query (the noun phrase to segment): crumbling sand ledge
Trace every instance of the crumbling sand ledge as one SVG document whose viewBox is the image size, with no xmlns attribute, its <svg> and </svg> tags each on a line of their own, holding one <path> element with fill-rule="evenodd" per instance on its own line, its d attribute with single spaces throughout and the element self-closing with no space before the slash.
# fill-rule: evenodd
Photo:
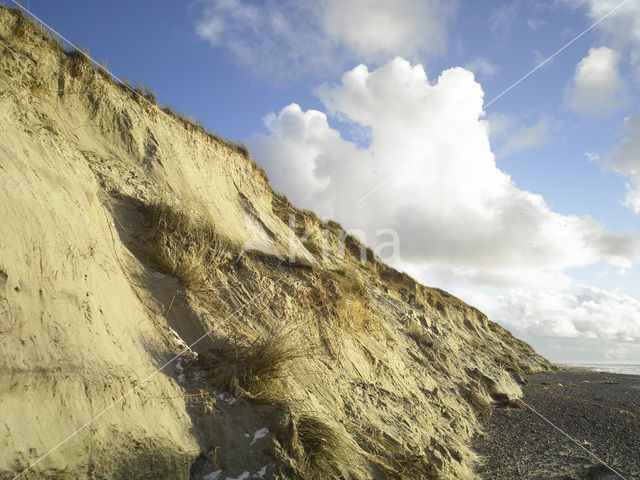
<svg viewBox="0 0 640 480">
<path fill-rule="evenodd" d="M 263 172 L 241 150 L 187 123 L 173 120 L 93 68 L 81 56 L 67 51 L 15 11 L 0 8 L 0 320 L 0 356 L 5 372 L 0 378 L 0 413 L 3 443 L 0 452 L 0 477 L 11 478 L 120 396 L 234 311 L 241 310 L 198 345 L 182 361 L 170 365 L 21 478 L 200 478 L 222 469 L 222 478 L 265 473 L 263 478 L 474 478 L 470 438 L 481 428 L 478 420 L 496 397 L 520 395 L 520 376 L 551 368 L 547 361 L 478 311 L 441 290 L 424 287 L 369 256 L 361 263 L 359 242 L 350 237 L 344 261 L 337 253 L 340 226 L 298 209 L 272 191 Z M 151 214 L 160 194 L 169 204 L 199 215 L 219 242 L 215 262 L 206 262 L 203 276 L 194 277 L 157 255 L 173 255 L 179 263 L 193 255 L 191 239 L 200 237 L 199 229 L 163 222 Z M 294 325 L 309 354 L 286 359 L 277 378 L 265 378 L 243 351 Z M 290 214 L 297 216 L 296 231 L 329 231 L 334 260 L 323 264 L 311 242 L 296 243 L 298 264 L 281 263 L 273 254 L 288 251 Z M 277 279 L 281 280 L 249 307 L 242 305 Z M 239 247 L 251 238 L 253 250 L 238 260 Z"/>
</svg>

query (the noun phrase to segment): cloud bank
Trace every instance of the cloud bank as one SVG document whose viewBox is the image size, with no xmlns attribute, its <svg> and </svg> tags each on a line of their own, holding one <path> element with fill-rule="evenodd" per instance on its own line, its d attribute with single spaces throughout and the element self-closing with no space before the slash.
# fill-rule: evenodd
<svg viewBox="0 0 640 480">
<path fill-rule="evenodd" d="M 625 119 L 627 133 L 616 149 L 604 158 L 597 157 L 605 167 L 613 170 L 620 174 L 628 177 L 627 192 L 624 204 L 636 214 L 640 213 L 640 112 Z M 621 6 L 602 23 L 598 27 L 604 35 L 604 39 L 612 44 L 616 50 L 627 57 L 637 77 L 640 73 L 640 0 L 630 0 Z M 586 7 L 588 16 L 593 20 L 598 20 L 621 4 L 616 0 L 571 0 L 575 4 Z M 601 74 L 602 81 L 608 86 L 603 89 L 603 97 L 612 95 L 615 87 L 617 72 L 617 58 L 613 58 L 613 62 L 609 60 L 609 67 L 613 66 L 614 73 L 610 67 L 607 74 Z M 589 57 L 593 51 L 606 52 L 614 52 L 606 47 L 598 49 L 591 49 Z M 609 57 L 618 55 L 615 53 L 606 53 Z"/>
<path fill-rule="evenodd" d="M 471 288 L 462 288 L 454 293 L 481 309 L 493 320 L 506 327 L 519 337 L 526 338 L 543 355 L 552 355 L 558 361 L 611 361 L 640 358 L 640 302 L 629 296 L 582 285 L 572 293 L 543 289 L 514 289 L 490 295 Z"/>
<path fill-rule="evenodd" d="M 329 115 L 370 131 L 368 148 L 360 148 L 329 125 L 327 114 L 319 111 L 305 111 L 294 103 L 264 118 L 268 133 L 255 135 L 250 143 L 257 159 L 266 169 L 275 187 L 290 195 L 293 201 L 324 216 L 337 219 L 347 227 L 363 230 L 370 244 L 375 241 L 375 231 L 380 228 L 392 228 L 400 234 L 402 262 L 447 272 L 463 269 L 467 278 L 491 284 L 536 284 L 554 288 L 567 286 L 567 277 L 562 273 L 566 268 L 586 266 L 604 260 L 621 268 L 630 268 L 640 255 L 637 234 L 609 234 L 601 224 L 587 216 L 563 215 L 552 211 L 541 196 L 520 189 L 496 166 L 489 140 L 489 127 L 483 113 L 483 91 L 471 72 L 461 68 L 446 69 L 434 83 L 428 79 L 421 65 L 413 65 L 400 57 L 372 71 L 363 64 L 344 74 L 339 84 L 319 86 L 317 93 Z"/>
</svg>

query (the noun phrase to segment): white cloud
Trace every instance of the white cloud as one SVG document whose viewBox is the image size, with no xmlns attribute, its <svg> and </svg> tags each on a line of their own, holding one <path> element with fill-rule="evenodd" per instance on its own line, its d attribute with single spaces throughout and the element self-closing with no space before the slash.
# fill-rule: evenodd
<svg viewBox="0 0 640 480">
<path fill-rule="evenodd" d="M 498 67 L 491 63 L 488 59 L 480 57 L 473 60 L 469 62 L 465 65 L 465 69 L 474 72 L 474 74 L 479 75 L 486 77 L 491 77 L 498 72 Z"/>
<path fill-rule="evenodd" d="M 537 18 L 529 18 L 527 21 L 527 25 L 530 30 L 535 31 L 539 30 L 540 29 L 549 25 L 549 22 L 545 20 Z"/>
<path fill-rule="evenodd" d="M 586 6 L 588 15 L 593 22 L 599 20 L 616 8 L 619 7 L 596 27 L 603 32 L 608 41 L 613 45 L 616 50 L 629 54 L 633 65 L 640 70 L 640 1 L 636 0 L 631 0 L 621 5 L 621 0 L 569 0 L 570 3 Z"/>
<path fill-rule="evenodd" d="M 636 213 L 640 213 L 640 113 L 625 119 L 627 134 L 618 147 L 608 157 L 598 160 L 604 165 L 622 175 L 629 176 L 630 182 L 627 187 L 627 193 L 625 205 L 632 209 Z"/>
<path fill-rule="evenodd" d="M 196 25 L 196 33 L 215 47 L 226 47 L 239 62 L 250 68 L 285 76 L 341 68 L 346 61 L 364 61 L 371 62 L 386 61 L 398 54 L 411 58 L 443 54 L 446 43 L 447 21 L 455 11 L 457 2 L 441 0 L 428 0 L 417 2 L 410 0 L 327 0 L 322 2 L 285 0 L 268 0 L 256 3 L 245 0 L 206 0 L 201 18 Z"/>
<path fill-rule="evenodd" d="M 412 58 L 419 52 L 442 53 L 444 49 L 446 36 L 445 19 L 452 13 L 455 2 L 435 1 L 393 0 L 329 0 L 323 18 L 323 26 L 328 37 L 345 45 L 364 61 L 379 60 L 387 60 L 398 54 Z"/>
<path fill-rule="evenodd" d="M 613 264 L 628 267 L 639 256 L 637 235 L 609 235 L 602 225 L 587 216 L 562 215 L 551 210 L 541 196 L 518 189 L 507 175 L 497 168 L 488 137 L 489 127 L 483 116 L 483 92 L 471 73 L 461 68 L 446 69 L 435 82 L 430 82 L 421 66 L 397 58 L 372 72 L 363 64 L 344 74 L 339 85 L 322 85 L 316 92 L 330 114 L 371 130 L 371 143 L 367 149 L 359 149 L 329 126 L 325 112 L 304 111 L 294 104 L 265 119 L 269 134 L 255 136 L 251 143 L 257 159 L 265 167 L 275 186 L 305 208 L 313 208 L 319 215 L 337 219 L 347 227 L 361 229 L 372 244 L 378 228 L 394 228 L 401 237 L 401 262 L 432 268 L 464 268 L 469 278 L 493 278 L 493 283 L 505 279 L 526 284 L 537 278 L 542 284 L 552 277 L 558 279 L 566 268 L 588 265 L 604 259 Z M 357 201 L 393 175 L 393 179 L 362 202 Z"/>
<path fill-rule="evenodd" d="M 505 36 L 509 35 L 518 22 L 518 16 L 521 5 L 520 0 L 515 0 L 515 1 L 502 5 L 492 10 L 488 19 L 489 25 L 491 30 Z"/>
<path fill-rule="evenodd" d="M 547 119 L 542 119 L 535 124 L 530 126 L 523 126 L 509 134 L 505 143 L 499 151 L 500 156 L 508 156 L 519 152 L 546 145 L 551 141 L 551 128 L 550 123 Z"/>
<path fill-rule="evenodd" d="M 487 295 L 475 290 L 461 290 L 461 295 L 482 309 L 493 319 L 527 337 L 547 338 L 602 339 L 630 342 L 637 342 L 640 338 L 640 302 L 627 295 L 609 292 L 594 287 L 581 286 L 573 293 L 549 290 L 523 289 L 513 289 L 499 295 Z"/>
<path fill-rule="evenodd" d="M 573 79 L 567 90 L 567 101 L 570 106 L 577 111 L 594 115 L 606 115 L 622 106 L 626 97 L 624 84 L 620 76 L 618 67 L 620 55 L 608 47 L 590 48 L 588 55 L 580 61 L 576 68 Z"/>
</svg>

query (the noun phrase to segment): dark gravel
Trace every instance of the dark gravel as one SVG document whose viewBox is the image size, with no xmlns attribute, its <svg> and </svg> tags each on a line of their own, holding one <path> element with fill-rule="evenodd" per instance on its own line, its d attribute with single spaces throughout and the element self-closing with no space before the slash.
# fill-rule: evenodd
<svg viewBox="0 0 640 480">
<path fill-rule="evenodd" d="M 564 369 L 557 371 L 528 377 L 529 386 L 525 388 L 524 401 L 596 455 L 628 480 L 640 480 L 640 376 L 611 374 L 575 369 Z M 620 478 L 527 408 L 494 408 L 485 428 L 486 435 L 474 438 L 473 448 L 482 458 L 477 471 L 481 478 L 496 480 L 531 479 L 601 479 L 612 480 Z"/>
</svg>

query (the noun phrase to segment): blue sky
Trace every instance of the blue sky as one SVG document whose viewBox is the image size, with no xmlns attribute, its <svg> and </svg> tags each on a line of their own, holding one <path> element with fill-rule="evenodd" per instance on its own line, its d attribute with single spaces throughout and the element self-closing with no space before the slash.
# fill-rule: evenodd
<svg viewBox="0 0 640 480">
<path fill-rule="evenodd" d="M 610 0 L 493 1 L 361 0 L 309 2 L 229 0 L 110 2 L 29 0 L 30 10 L 73 42 L 89 47 L 92 57 L 105 60 L 116 76 L 149 84 L 160 101 L 199 118 L 208 127 L 229 138 L 247 143 L 278 188 L 299 204 L 367 233 L 371 244 L 375 228 L 394 228 L 400 235 L 400 256 L 393 261 L 423 281 L 449 290 L 476 305 L 555 361 L 640 360 L 640 242 L 638 205 L 632 202 L 640 180 L 639 128 L 624 119 L 634 119 L 639 110 L 640 0 L 629 0 L 604 21 L 490 106 L 485 105 L 541 62 L 622 2 Z M 390 172 L 406 172 L 354 208 L 348 203 L 386 179 Z M 450 212 L 450 221 L 433 219 L 445 210 Z M 399 125 L 417 125 L 416 132 L 404 132 Z"/>
</svg>

